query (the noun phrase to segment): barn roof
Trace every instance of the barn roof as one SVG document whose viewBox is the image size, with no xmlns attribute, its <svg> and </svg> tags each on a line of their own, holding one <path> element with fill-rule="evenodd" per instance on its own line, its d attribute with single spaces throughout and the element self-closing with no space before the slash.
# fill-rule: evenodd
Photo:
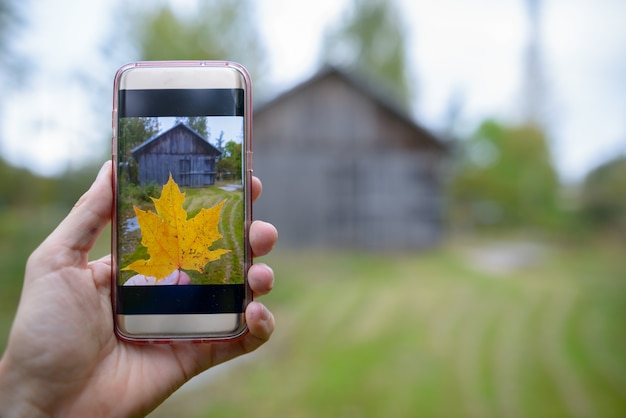
<svg viewBox="0 0 626 418">
<path fill-rule="evenodd" d="M 134 155 L 144 152 L 147 147 L 151 144 L 158 141 L 168 133 L 180 127 L 189 131 L 193 134 L 192 138 L 196 139 L 201 145 L 203 147 L 212 154 L 216 154 L 221 155 L 223 152 L 208 142 L 209 141 L 192 128 L 183 122 L 179 121 L 170 128 L 166 130 L 155 135 L 142 143 L 131 150 L 131 154 Z"/>
<path fill-rule="evenodd" d="M 323 68 L 309 79 L 282 93 L 266 102 L 256 106 L 254 112 L 255 116 L 259 116 L 266 110 L 278 103 L 300 93 L 307 88 L 318 83 L 322 80 L 333 75 L 337 76 L 345 82 L 388 111 L 399 120 L 404 122 L 420 133 L 421 137 L 431 141 L 432 144 L 443 150 L 447 150 L 448 146 L 443 140 L 419 124 L 395 103 L 391 100 L 389 95 L 384 92 L 382 88 L 360 76 L 353 72 L 341 69 L 337 67 L 328 65 Z"/>
</svg>

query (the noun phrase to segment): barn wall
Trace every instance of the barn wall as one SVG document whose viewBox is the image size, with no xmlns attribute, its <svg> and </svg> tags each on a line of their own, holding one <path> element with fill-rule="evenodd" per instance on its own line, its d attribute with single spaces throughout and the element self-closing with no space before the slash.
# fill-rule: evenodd
<svg viewBox="0 0 626 418">
<path fill-rule="evenodd" d="M 442 232 L 443 199 L 439 173 L 442 160 L 441 150 L 431 145 L 430 138 L 419 138 L 420 133 L 415 127 L 379 105 L 340 78 L 331 76 L 305 88 L 264 110 L 254 121 L 254 169 L 264 182 L 264 194 L 254 208 L 255 217 L 273 222 L 278 227 L 281 237 L 279 244 L 288 247 L 356 247 L 372 249 L 393 249 L 422 248 L 434 245 L 440 240 Z"/>
<path fill-rule="evenodd" d="M 176 129 L 171 130 L 163 134 L 159 139 L 152 142 L 146 146 L 145 151 L 150 153 L 194 155 L 195 154 L 207 154 L 207 148 L 200 143 L 204 140 L 197 137 L 188 130 L 182 126 L 181 126 Z"/>
<path fill-rule="evenodd" d="M 317 247 L 326 246 L 380 249 L 422 248 L 434 245 L 440 238 L 442 223 L 442 198 L 440 190 L 420 168 L 419 158 L 398 151 L 364 158 L 346 158 L 317 154 L 300 155 L 287 152 L 255 157 L 255 173 L 260 176 L 264 184 L 263 198 L 254 207 L 255 217 L 273 222 L 280 231 L 281 245 L 299 247 Z"/>
<path fill-rule="evenodd" d="M 142 186 L 150 183 L 165 184 L 168 180 L 170 173 L 177 184 L 182 187 L 201 187 L 213 185 L 215 181 L 215 157 L 209 156 L 197 155 L 191 156 L 187 155 L 161 154 L 151 153 L 140 156 L 138 161 L 139 169 L 139 179 Z"/>
<path fill-rule="evenodd" d="M 255 119 L 254 128 L 255 144 L 274 149 L 286 146 L 300 151 L 319 150 L 331 150 L 339 152 L 357 152 L 370 146 L 374 146 L 377 140 L 376 109 L 374 105 L 339 79 L 329 79 L 324 82 L 308 88 L 286 101 L 276 103 L 263 114 L 263 119 L 268 119 L 266 124 L 260 119 Z M 267 142 L 265 138 L 272 138 Z"/>
<path fill-rule="evenodd" d="M 211 153 L 209 148 L 204 146 L 190 131 L 182 127 L 168 132 L 142 149 L 136 157 L 138 162 L 140 184 L 145 185 L 153 182 L 161 185 L 167 183 L 170 173 L 180 187 L 202 187 L 214 184 L 216 171 L 216 158 L 215 153 Z"/>
</svg>

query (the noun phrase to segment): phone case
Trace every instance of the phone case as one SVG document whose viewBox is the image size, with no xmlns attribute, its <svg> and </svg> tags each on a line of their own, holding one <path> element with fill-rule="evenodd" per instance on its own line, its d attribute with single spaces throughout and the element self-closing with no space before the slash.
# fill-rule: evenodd
<svg viewBox="0 0 626 418">
<path fill-rule="evenodd" d="M 116 335 L 122 339 L 134 342 L 216 341 L 237 338 L 247 331 L 244 312 L 252 297 L 247 281 L 247 272 L 252 262 L 248 238 L 251 215 L 250 181 L 252 171 L 251 84 L 249 75 L 241 65 L 224 61 L 134 62 L 119 69 L 115 77 L 113 110 L 114 212 L 112 234 L 113 303 Z"/>
</svg>

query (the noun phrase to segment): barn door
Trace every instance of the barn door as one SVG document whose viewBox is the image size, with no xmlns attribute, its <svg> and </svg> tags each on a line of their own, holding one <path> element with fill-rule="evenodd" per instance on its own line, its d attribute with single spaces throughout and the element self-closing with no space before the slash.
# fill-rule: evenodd
<svg viewBox="0 0 626 418">
<path fill-rule="evenodd" d="M 183 187 L 187 187 L 191 186 L 191 159 L 187 158 L 183 158 L 179 160 L 179 178 L 180 176 L 179 186 Z"/>
<path fill-rule="evenodd" d="M 328 235 L 336 245 L 350 247 L 354 246 L 357 234 L 357 217 L 359 216 L 358 201 L 359 177 L 357 161 L 351 158 L 334 160 L 330 169 L 326 171 L 327 175 L 327 188 L 330 199 L 330 206 L 328 214 Z"/>
</svg>

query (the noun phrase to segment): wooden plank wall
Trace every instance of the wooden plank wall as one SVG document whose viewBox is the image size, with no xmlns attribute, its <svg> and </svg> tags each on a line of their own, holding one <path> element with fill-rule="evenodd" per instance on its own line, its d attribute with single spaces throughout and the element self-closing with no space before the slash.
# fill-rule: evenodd
<svg viewBox="0 0 626 418">
<path fill-rule="evenodd" d="M 198 139 L 192 138 L 190 133 L 184 129 L 175 129 L 147 146 L 138 156 L 139 174 L 140 184 L 145 185 L 151 182 L 155 182 L 161 185 L 166 183 L 171 173 L 175 181 L 182 187 L 201 187 L 214 184 L 216 171 L 216 156 L 207 153 L 207 149 L 198 143 Z"/>
<path fill-rule="evenodd" d="M 281 233 L 280 245 L 291 247 L 355 247 L 376 250 L 388 250 L 426 248 L 437 244 L 442 236 L 444 201 L 441 175 L 443 158 L 441 151 L 429 145 L 429 140 L 417 137 L 415 128 L 393 116 L 379 105 L 338 78 L 329 78 L 264 110 L 261 116 L 254 119 L 255 132 L 254 167 L 264 184 L 263 196 L 255 206 L 255 216 L 275 223 Z"/>
</svg>

